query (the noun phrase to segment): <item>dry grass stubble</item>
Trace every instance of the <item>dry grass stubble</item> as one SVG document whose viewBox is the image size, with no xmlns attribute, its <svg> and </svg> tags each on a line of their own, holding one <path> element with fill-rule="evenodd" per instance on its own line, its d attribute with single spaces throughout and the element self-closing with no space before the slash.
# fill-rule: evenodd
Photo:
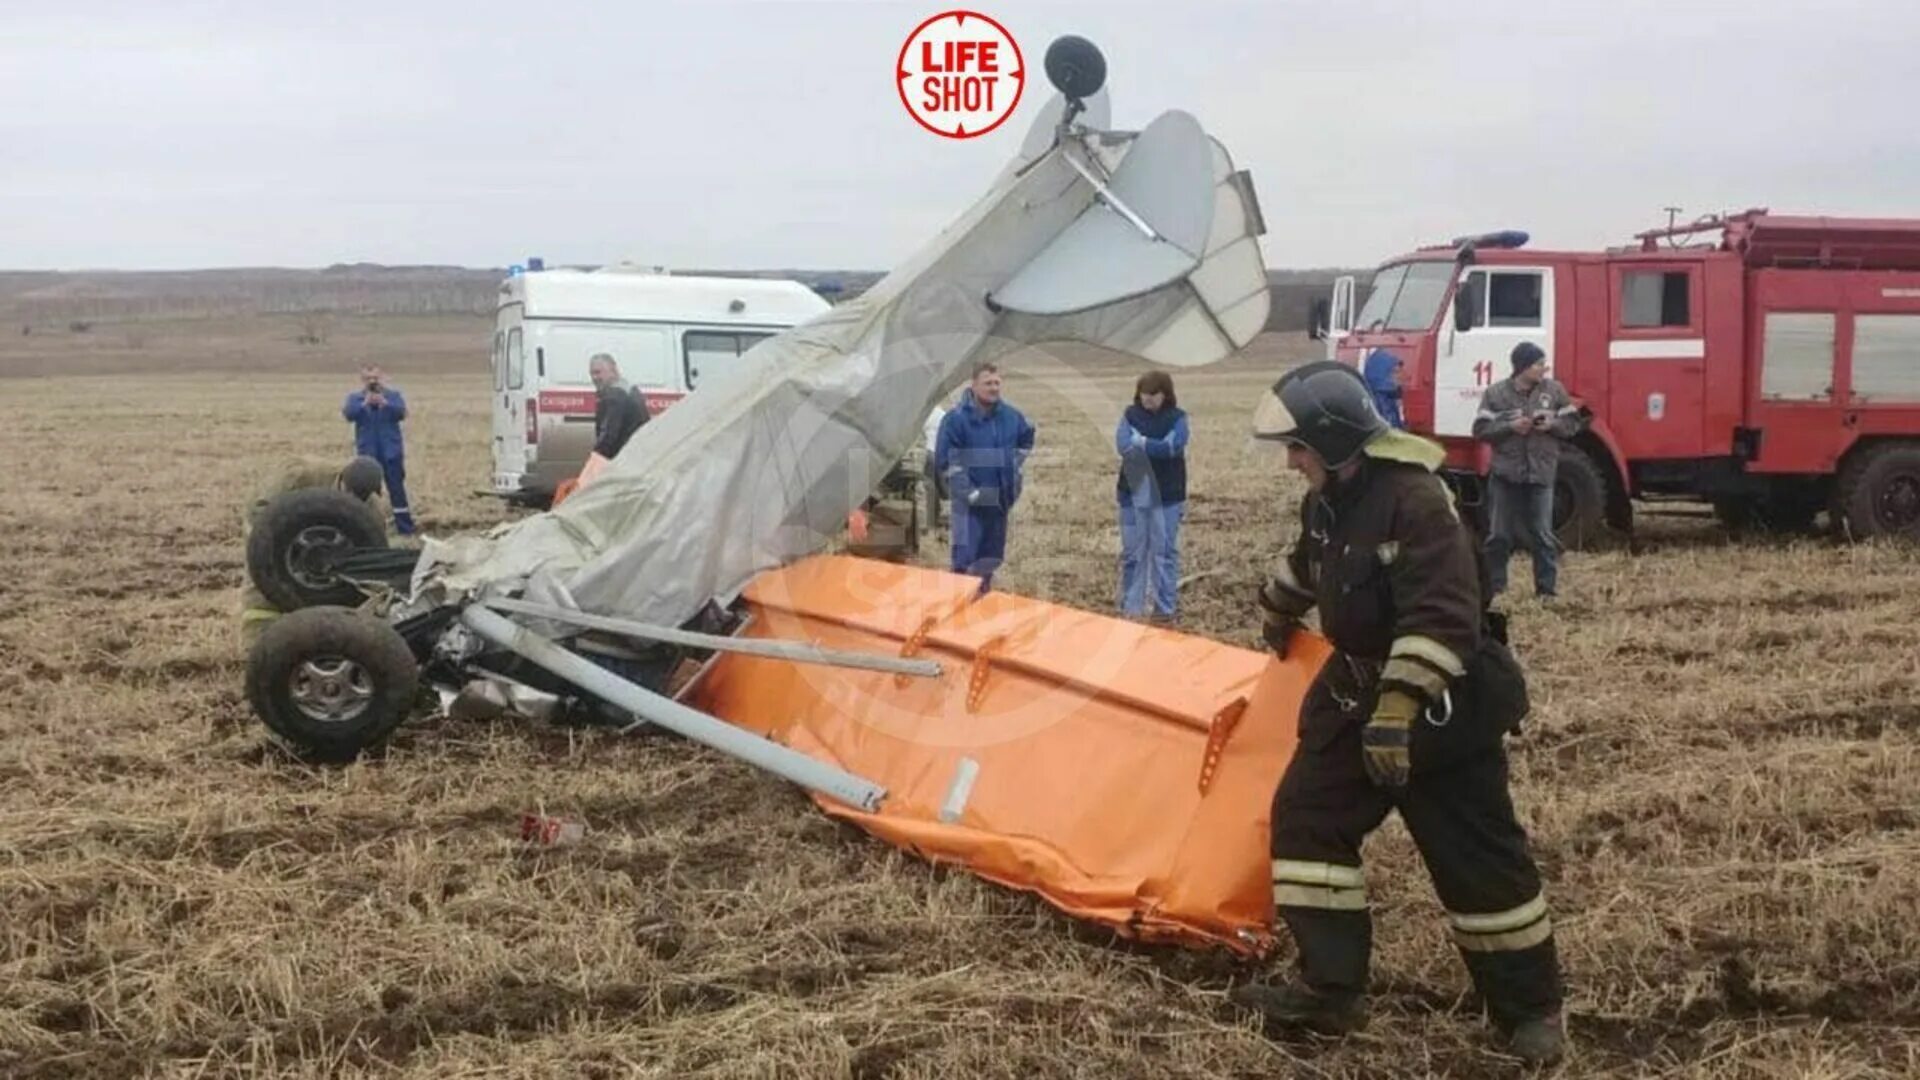
<svg viewBox="0 0 1920 1080">
<path fill-rule="evenodd" d="M 288 375 L 11 379 L 0 383 L 0 447 L 13 469 L 0 538 L 13 559 L 0 588 L 0 1074 L 11 1076 L 189 1075 L 1240 1076 L 1501 1075 L 1409 841 L 1391 822 L 1367 850 L 1378 919 L 1375 1026 L 1347 1044 L 1270 1044 L 1222 1004 L 1235 969 L 1216 958 L 1122 946 L 1023 897 L 923 864 L 826 819 L 792 788 L 685 743 L 525 726 L 416 722 L 384 758 L 341 770 L 306 770 L 270 749 L 243 702 L 231 614 L 240 569 L 237 502 L 276 456 L 343 451 L 337 376 Z M 1920 576 L 1913 552 L 1809 542 L 1732 544 L 1704 522 L 1648 519 L 1648 552 L 1572 556 L 1562 611 L 1515 600 L 1516 636 L 1533 680 L 1537 713 L 1513 749 L 1517 796 L 1548 878 L 1570 981 L 1575 1075 L 1904 1076 L 1920 1074 L 1920 838 L 1913 782 L 1920 759 L 1920 631 L 1911 614 Z M 1100 610 L 1112 607 L 1117 549 L 1107 438 L 1135 368 L 1086 358 L 1012 379 L 1009 395 L 1039 420 L 1042 448 L 1015 523 L 1005 588 Z M 1190 631 L 1253 645 L 1250 586 L 1282 547 L 1296 487 L 1243 439 L 1246 411 L 1284 349 L 1178 378 L 1196 435 L 1184 613 Z M 484 377 L 421 373 L 387 356 L 417 411 L 409 437 L 417 502 L 435 531 L 482 527 L 504 512 L 471 492 L 486 476 Z M 530 852 L 514 838 L 520 813 L 538 807 L 585 818 L 591 831 L 578 847 Z"/>
</svg>

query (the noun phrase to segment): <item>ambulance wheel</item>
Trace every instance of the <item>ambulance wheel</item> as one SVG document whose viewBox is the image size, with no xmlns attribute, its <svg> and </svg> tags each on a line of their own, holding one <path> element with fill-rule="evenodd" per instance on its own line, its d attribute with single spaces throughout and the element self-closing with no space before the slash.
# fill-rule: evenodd
<svg viewBox="0 0 1920 1080">
<path fill-rule="evenodd" d="M 1576 444 L 1562 446 L 1554 483 L 1553 526 L 1562 547 L 1568 550 L 1579 550 L 1596 546 L 1608 536 L 1608 484 L 1599 467 L 1588 453 Z"/>
<path fill-rule="evenodd" d="M 1840 473 L 1833 510 L 1842 535 L 1858 540 L 1887 536 L 1920 539 L 1920 442 L 1889 442 L 1867 447 L 1849 460 Z"/>
<path fill-rule="evenodd" d="M 307 759 L 324 762 L 346 762 L 385 741 L 407 717 L 418 693 L 419 671 L 412 652 L 396 629 L 379 619 L 344 607 L 310 607 L 273 620 L 249 653 L 246 681 L 250 704 L 267 728 Z"/>
<path fill-rule="evenodd" d="M 360 592 L 350 583 L 337 578 L 332 569 L 341 557 L 360 549 L 387 547 L 384 522 L 372 507 L 342 490 L 311 488 L 284 493 L 267 504 L 247 543 L 248 574 L 257 588 L 282 612 L 327 605 L 352 606 L 361 600 Z"/>
</svg>

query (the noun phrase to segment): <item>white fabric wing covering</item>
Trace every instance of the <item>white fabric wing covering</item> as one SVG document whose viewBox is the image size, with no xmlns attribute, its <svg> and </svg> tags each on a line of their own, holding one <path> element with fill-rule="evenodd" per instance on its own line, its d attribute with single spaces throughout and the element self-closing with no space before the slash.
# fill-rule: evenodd
<svg viewBox="0 0 1920 1080">
<path fill-rule="evenodd" d="M 1016 160 L 960 219 L 861 297 L 756 346 L 738 373 L 710 382 L 639 430 L 605 472 L 554 510 L 475 536 L 427 541 L 409 612 L 490 592 L 524 591 L 531 599 L 663 625 L 681 625 L 710 600 L 730 602 L 755 574 L 823 549 L 888 470 L 922 437 L 924 417 L 965 379 L 973 362 L 1049 341 L 1081 341 L 1182 367 L 1218 361 L 1248 343 L 1266 322 L 1268 298 L 1257 208 L 1223 148 L 1209 138 L 1211 169 L 1169 181 L 1210 186 L 1210 193 L 1159 192 L 1167 206 L 1210 197 L 1214 206 L 1204 254 L 1192 271 L 1153 289 L 1062 316 L 995 311 L 986 299 L 1050 249 L 1086 212 L 1113 213 L 1095 204 L 1093 188 L 1062 156 L 1073 151 L 1113 169 L 1130 142 L 1096 134 L 1073 134 L 1040 157 Z M 1191 118 L 1174 112 L 1156 123 L 1193 124 Z"/>
</svg>

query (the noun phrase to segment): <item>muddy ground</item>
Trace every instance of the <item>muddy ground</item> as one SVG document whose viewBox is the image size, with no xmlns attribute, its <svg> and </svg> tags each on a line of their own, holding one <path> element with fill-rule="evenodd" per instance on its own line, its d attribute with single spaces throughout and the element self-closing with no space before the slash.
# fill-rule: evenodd
<svg viewBox="0 0 1920 1080">
<path fill-rule="evenodd" d="M 381 358 L 414 406 L 408 441 L 417 509 L 436 533 L 486 526 L 508 512 L 475 492 L 488 474 L 484 319 L 338 320 L 322 344 L 300 344 L 297 320 L 167 321 L 0 339 L 0 554 L 0 1073 L 9 1077 L 176 1076 L 1501 1076 L 1518 1070 L 1492 1052 L 1403 827 L 1390 821 L 1366 851 L 1377 916 L 1374 1024 L 1346 1044 L 1272 1043 L 1225 1005 L 1225 989 L 1250 973 L 1216 957 L 1126 946 L 1007 891 L 923 864 L 822 816 L 796 790 L 687 743 L 550 728 L 423 721 L 407 727 L 385 757 L 344 769 L 310 770 L 271 747 L 242 699 L 235 621 L 240 503 L 256 478 L 285 454 L 344 454 L 349 431 L 336 412 L 358 355 Z M 1571 555 L 1558 610 L 1515 599 L 1515 637 L 1532 677 L 1537 714 L 1512 748 L 1517 799 L 1538 846 L 1570 979 L 1571 1076 L 1920 1076 L 1920 559 L 1911 549 L 1843 547 L 1823 538 L 1732 541 L 1709 517 L 1648 516 L 1641 550 Z M 1038 420 L 1042 442 L 1014 531 L 1004 588 L 1098 609 L 1112 607 L 1118 545 L 1107 438 L 1136 368 L 1070 355 L 1016 373 L 1009 394 Z M 1306 342 L 1264 339 L 1247 358 L 1177 377 L 1196 426 L 1183 610 L 1188 631 L 1254 645 L 1253 582 L 1283 547 L 1295 485 L 1243 436 L 1253 397 Z M 583 817 L 591 832 L 572 848 L 528 851 L 516 839 L 520 814 L 534 808 Z"/>
</svg>

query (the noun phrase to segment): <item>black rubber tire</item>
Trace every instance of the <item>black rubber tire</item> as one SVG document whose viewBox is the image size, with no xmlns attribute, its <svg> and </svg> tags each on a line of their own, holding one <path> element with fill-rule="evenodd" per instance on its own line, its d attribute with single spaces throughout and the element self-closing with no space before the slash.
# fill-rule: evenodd
<svg viewBox="0 0 1920 1080">
<path fill-rule="evenodd" d="M 249 653 L 246 680 L 249 702 L 265 726 L 306 759 L 332 763 L 346 762 L 384 742 L 408 717 L 419 691 L 419 668 L 405 640 L 389 623 L 347 608 L 310 607 L 279 618 L 270 623 Z M 333 718 L 313 715 L 317 711 L 338 713 Z"/>
<path fill-rule="evenodd" d="M 1857 540 L 1891 537 L 1920 540 L 1920 442 L 1905 441 L 1881 443 L 1858 452 L 1846 463 L 1839 476 L 1832 510 L 1836 529 L 1841 536 Z"/>
<path fill-rule="evenodd" d="M 353 606 L 361 600 L 359 589 L 326 573 L 332 558 L 352 550 L 388 547 L 384 522 L 372 507 L 345 492 L 327 488 L 310 488 L 285 493 L 268 502 L 249 538 L 246 556 L 249 575 L 255 586 L 283 613 L 318 606 Z"/>
<path fill-rule="evenodd" d="M 1569 444 L 1562 447 L 1555 478 L 1553 516 L 1556 535 L 1565 550 L 1581 550 L 1599 545 L 1611 535 L 1607 520 L 1608 502 L 1608 484 L 1605 476 L 1592 457 L 1577 444 Z"/>
</svg>

